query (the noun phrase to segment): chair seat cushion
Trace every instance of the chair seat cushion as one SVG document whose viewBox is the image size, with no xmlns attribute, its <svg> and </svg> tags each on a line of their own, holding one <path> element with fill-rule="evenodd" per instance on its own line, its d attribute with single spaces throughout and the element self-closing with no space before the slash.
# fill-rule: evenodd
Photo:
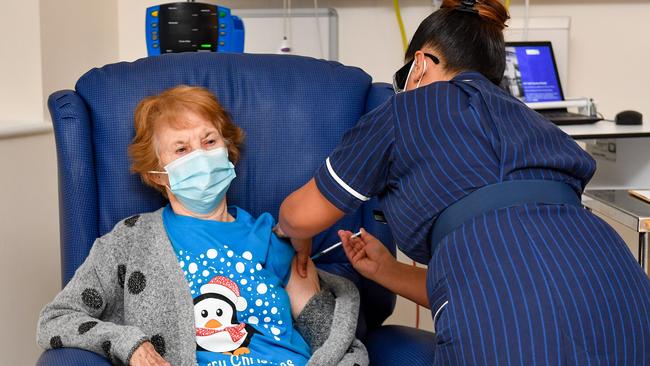
<svg viewBox="0 0 650 366">
<path fill-rule="evenodd" d="M 92 352 L 75 348 L 61 348 L 59 349 L 54 349 L 44 352 L 40 357 L 35 366 L 109 366 L 112 364 L 105 358 Z"/>
</svg>

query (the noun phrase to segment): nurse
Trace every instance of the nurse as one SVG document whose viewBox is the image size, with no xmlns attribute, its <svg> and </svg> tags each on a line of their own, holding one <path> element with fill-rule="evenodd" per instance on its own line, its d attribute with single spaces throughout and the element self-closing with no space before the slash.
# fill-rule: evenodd
<svg viewBox="0 0 650 366">
<path fill-rule="evenodd" d="M 580 206 L 580 195 L 596 169 L 595 161 L 557 127 L 499 88 L 505 65 L 504 23 L 509 17 L 499 0 L 466 1 L 444 0 L 442 8 L 425 19 L 416 31 L 405 55 L 406 65 L 394 75 L 396 95 L 361 119 L 347 134 L 310 181 L 286 198 L 281 207 L 277 231 L 298 239 L 314 236 L 372 197 L 378 197 L 397 246 L 409 257 L 428 266 L 427 270 L 401 265 L 367 232 L 358 239 L 349 239 L 350 232 L 340 232 L 349 258 L 358 271 L 391 290 L 431 309 L 436 335 L 435 365 L 650 365 L 650 282 L 619 236 L 608 225 Z M 311 250 L 306 245 L 295 248 L 304 264 Z"/>
</svg>

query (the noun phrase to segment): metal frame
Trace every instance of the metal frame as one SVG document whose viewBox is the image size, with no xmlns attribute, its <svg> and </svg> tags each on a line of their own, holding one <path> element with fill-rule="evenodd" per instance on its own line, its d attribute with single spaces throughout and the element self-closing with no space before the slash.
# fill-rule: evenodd
<svg viewBox="0 0 650 366">
<path fill-rule="evenodd" d="M 339 49 L 338 42 L 339 38 L 338 21 L 338 12 L 333 8 L 319 8 L 315 10 L 312 8 L 301 8 L 297 9 L 291 9 L 291 13 L 290 17 L 295 18 L 303 18 L 308 17 L 313 18 L 315 15 L 319 17 L 328 17 L 329 21 L 329 37 L 328 41 L 329 45 L 329 60 L 334 61 L 338 61 L 339 57 Z M 232 9 L 231 11 L 236 15 L 243 19 L 248 18 L 281 18 L 285 14 L 283 9 Z"/>
<path fill-rule="evenodd" d="M 584 194 L 582 202 L 585 207 L 594 212 L 609 218 L 638 233 L 639 237 L 638 257 L 638 261 L 644 271 L 650 275 L 650 205 L 629 195 L 628 190 L 586 190 Z"/>
<path fill-rule="evenodd" d="M 650 244 L 649 237 L 650 237 L 649 233 L 645 232 L 646 233 L 640 233 L 639 238 L 639 262 L 642 268 L 650 275 L 650 263 L 647 262 L 650 261 Z"/>
</svg>

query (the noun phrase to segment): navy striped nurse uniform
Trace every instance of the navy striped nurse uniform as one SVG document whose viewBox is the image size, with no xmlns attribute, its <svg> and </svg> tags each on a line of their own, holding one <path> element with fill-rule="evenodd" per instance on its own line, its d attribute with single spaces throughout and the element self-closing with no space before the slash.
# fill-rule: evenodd
<svg viewBox="0 0 650 366">
<path fill-rule="evenodd" d="M 438 82 L 395 96 L 367 115 L 344 136 L 343 140 L 315 175 L 318 188 L 329 201 L 345 212 L 351 212 L 370 197 L 377 195 L 399 249 L 417 262 L 428 264 L 427 287 L 437 337 L 435 365 L 650 365 L 650 282 L 618 235 L 605 223 L 586 210 L 573 205 L 555 204 L 526 204 L 492 210 L 470 219 L 444 237 L 435 251 L 431 252 L 429 239 L 435 218 L 442 210 L 481 187 L 500 182 L 520 180 L 546 180 L 564 182 L 580 194 L 595 171 L 595 161 L 557 127 L 504 92 L 479 73 L 465 71 L 448 82 Z"/>
</svg>

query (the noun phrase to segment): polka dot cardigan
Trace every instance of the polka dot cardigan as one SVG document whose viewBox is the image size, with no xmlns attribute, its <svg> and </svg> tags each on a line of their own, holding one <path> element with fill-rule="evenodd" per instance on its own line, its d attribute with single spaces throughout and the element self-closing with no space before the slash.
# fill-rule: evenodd
<svg viewBox="0 0 650 366">
<path fill-rule="evenodd" d="M 37 327 L 37 340 L 40 346 L 46 349 L 69 347 L 81 348 L 103 355 L 114 364 L 128 364 L 134 351 L 145 341 L 151 342 L 158 353 L 173 365 L 196 365 L 196 341 L 192 297 L 162 223 L 161 211 L 134 216 L 119 222 L 111 232 L 96 240 L 87 258 L 64 289 L 41 312 Z M 311 359 L 330 364 L 367 365 L 367 354 L 362 344 L 354 339 L 359 303 L 358 291 L 350 282 L 337 276 L 321 273 L 321 282 L 325 290 L 313 298 L 297 320 L 295 326 L 305 337 L 314 353 Z M 324 322 L 348 325 L 335 334 L 334 327 L 322 326 Z M 336 300 L 325 301 L 329 297 Z"/>
</svg>

